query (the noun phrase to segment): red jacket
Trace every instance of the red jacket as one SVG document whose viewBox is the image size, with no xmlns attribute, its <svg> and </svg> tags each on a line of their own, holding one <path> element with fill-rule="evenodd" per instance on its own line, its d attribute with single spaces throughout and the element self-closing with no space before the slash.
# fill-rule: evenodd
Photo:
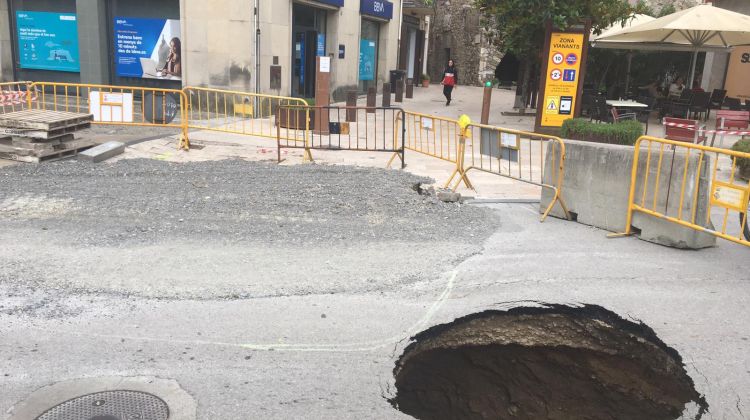
<svg viewBox="0 0 750 420">
<path fill-rule="evenodd" d="M 444 71 L 442 84 L 446 86 L 454 86 L 458 84 L 458 70 L 453 67 L 447 67 Z"/>
</svg>

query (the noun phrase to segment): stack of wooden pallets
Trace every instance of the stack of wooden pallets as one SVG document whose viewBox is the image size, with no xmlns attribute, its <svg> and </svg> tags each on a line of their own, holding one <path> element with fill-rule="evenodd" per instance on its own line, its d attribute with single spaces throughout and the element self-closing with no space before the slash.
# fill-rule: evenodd
<svg viewBox="0 0 750 420">
<path fill-rule="evenodd" d="M 75 139 L 75 132 L 90 128 L 94 115 L 66 112 L 52 111 L 31 109 L 0 115 L 0 158 L 36 163 L 73 156 L 97 144 L 91 139 Z"/>
</svg>

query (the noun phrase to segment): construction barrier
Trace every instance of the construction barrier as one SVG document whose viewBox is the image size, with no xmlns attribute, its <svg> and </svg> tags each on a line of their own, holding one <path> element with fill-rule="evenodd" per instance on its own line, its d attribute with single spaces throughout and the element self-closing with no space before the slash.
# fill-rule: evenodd
<svg viewBox="0 0 750 420">
<path fill-rule="evenodd" d="M 554 192 L 554 198 L 542 216 L 542 221 L 546 219 L 556 204 L 560 204 L 568 219 L 572 219 L 561 195 L 564 174 L 565 144 L 560 138 L 479 124 L 468 124 L 463 131 L 458 120 L 407 111 L 404 115 L 405 120 L 405 149 L 416 152 L 454 164 L 455 168 L 444 186 L 455 191 L 462 183 L 469 189 L 475 189 L 468 176 L 468 171 L 475 170 L 493 174 L 549 189 Z M 552 161 L 551 174 L 545 174 L 548 158 Z M 549 178 L 553 182 L 545 182 Z"/>
<path fill-rule="evenodd" d="M 278 159 L 281 163 L 281 149 L 286 148 L 305 149 L 305 160 L 312 160 L 312 150 L 368 151 L 379 152 L 392 152 L 395 154 L 388 163 L 389 167 L 395 158 L 400 157 L 402 168 L 405 167 L 404 154 L 404 111 L 399 108 L 367 107 L 346 107 L 324 106 L 316 107 L 282 106 L 278 109 L 277 122 L 277 133 Z M 282 136 L 282 129 L 286 130 L 287 134 Z"/>
<path fill-rule="evenodd" d="M 176 127 L 180 129 L 180 148 L 189 149 L 188 129 L 196 129 L 270 138 L 276 137 L 279 162 L 283 148 L 305 149 L 305 159 L 312 160 L 312 150 L 336 150 L 393 152 L 388 167 L 397 157 L 405 167 L 405 151 L 409 150 L 454 164 L 454 171 L 445 185 L 455 190 L 463 183 L 473 189 L 467 173 L 476 170 L 498 175 L 552 190 L 555 196 L 541 219 L 545 219 L 558 202 L 570 219 L 569 213 L 561 196 L 564 167 L 565 145 L 560 138 L 476 124 L 460 124 L 457 120 L 385 107 L 341 107 L 331 106 L 309 107 L 303 99 L 188 86 L 183 90 L 86 84 L 35 82 L 0 83 L 0 108 L 13 107 L 94 114 L 94 124 L 155 127 Z M 545 173 L 548 160 L 552 161 L 550 174 Z"/>
<path fill-rule="evenodd" d="M 32 82 L 21 81 L 19 82 L 12 82 L 0 83 L 0 114 L 2 114 L 19 111 L 25 109 L 29 100 L 34 101 L 38 98 L 34 90 L 29 90 L 29 86 Z"/>
<path fill-rule="evenodd" d="M 457 120 L 418 113 L 406 111 L 404 114 L 404 147 L 409 150 L 449 162 L 454 163 L 458 163 L 460 130 L 459 125 Z"/>
<path fill-rule="evenodd" d="M 556 204 L 560 205 L 569 221 L 573 219 L 561 195 L 565 170 L 565 145 L 562 139 L 552 136 L 472 123 L 466 127 L 465 136 L 459 137 L 459 151 L 457 167 L 448 184 L 458 175 L 458 179 L 451 189 L 455 191 L 462 182 L 469 188 L 474 189 L 467 175 L 473 170 L 489 173 L 547 189 L 553 192 L 553 198 L 540 220 L 545 221 Z"/>
<path fill-rule="evenodd" d="M 287 117 L 287 122 L 292 116 L 293 110 L 281 116 L 277 111 L 282 107 L 307 107 L 307 103 L 303 99 L 215 89 L 194 87 L 187 87 L 182 90 L 187 96 L 189 128 L 269 138 L 275 138 L 279 135 L 274 119 Z"/>
<path fill-rule="evenodd" d="M 632 235 L 633 214 L 638 212 L 750 247 L 750 238 L 742 236 L 748 229 L 748 204 L 750 200 L 750 187 L 746 182 L 737 180 L 738 168 L 738 159 L 750 159 L 750 154 L 695 144 L 645 136 L 636 141 L 625 233 L 609 236 L 612 237 Z M 729 221 L 732 214 L 738 215 L 739 227 L 737 234 L 729 233 Z M 715 209 L 721 216 L 718 224 L 714 226 L 712 214 Z M 679 188 L 671 187 L 673 179 L 678 180 Z M 705 215 L 697 213 L 700 207 L 706 207 Z M 723 165 L 731 170 L 718 170 Z M 645 152 L 646 164 L 641 163 Z"/>
<path fill-rule="evenodd" d="M 36 82 L 28 85 L 28 90 L 37 92 L 38 98 L 34 101 L 31 97 L 27 97 L 27 108 L 32 109 L 94 114 L 94 124 L 109 125 L 155 127 L 174 127 L 180 129 L 179 148 L 189 149 L 187 102 L 186 94 L 180 90 L 154 88 L 85 84 Z"/>
</svg>

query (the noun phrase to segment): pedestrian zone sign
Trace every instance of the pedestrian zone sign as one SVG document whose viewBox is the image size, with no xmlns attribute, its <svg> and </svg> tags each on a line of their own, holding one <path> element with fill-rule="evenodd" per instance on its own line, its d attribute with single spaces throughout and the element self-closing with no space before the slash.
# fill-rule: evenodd
<svg viewBox="0 0 750 420">
<path fill-rule="evenodd" d="M 547 60 L 547 73 L 543 95 L 544 101 L 544 110 L 540 117 L 540 127 L 561 127 L 564 121 L 573 117 L 579 87 L 582 61 L 579 57 L 583 57 L 584 45 L 584 33 L 562 33 L 552 32 L 550 39 L 550 47 Z M 563 97 L 565 103 L 560 103 Z"/>
</svg>

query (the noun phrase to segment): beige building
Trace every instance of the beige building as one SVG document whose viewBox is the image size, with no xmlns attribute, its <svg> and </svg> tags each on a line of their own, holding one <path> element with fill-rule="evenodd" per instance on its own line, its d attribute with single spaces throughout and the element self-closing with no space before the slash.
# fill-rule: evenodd
<svg viewBox="0 0 750 420">
<path fill-rule="evenodd" d="M 736 47 L 731 54 L 723 53 L 707 53 L 703 75 L 702 86 L 706 89 L 727 89 L 727 96 L 750 101 L 750 80 L 747 76 L 750 72 L 750 47 Z M 750 15 L 750 1 L 744 0 L 714 0 L 713 5 L 740 13 Z"/>
<path fill-rule="evenodd" d="M 316 55 L 331 57 L 331 93 L 339 100 L 349 90 L 363 91 L 372 86 L 381 86 L 389 77 L 389 71 L 397 68 L 401 25 L 401 1 L 371 0 L 0 0 L 0 76 L 4 80 L 37 80 L 163 87 L 204 86 L 300 97 L 314 97 Z M 179 45 L 179 66 L 175 67 L 169 49 Z"/>
</svg>

